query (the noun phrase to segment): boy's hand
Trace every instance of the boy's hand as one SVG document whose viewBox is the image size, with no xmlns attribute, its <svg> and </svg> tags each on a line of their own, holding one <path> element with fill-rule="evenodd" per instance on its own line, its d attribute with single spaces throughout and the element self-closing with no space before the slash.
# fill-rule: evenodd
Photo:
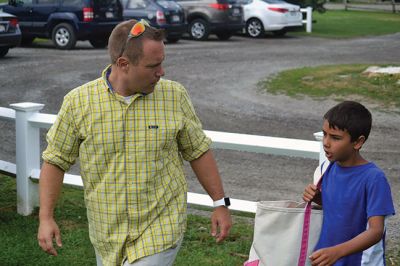
<svg viewBox="0 0 400 266">
<path fill-rule="evenodd" d="M 319 195 L 319 190 L 316 188 L 318 187 L 313 184 L 309 184 L 305 189 L 303 195 L 303 199 L 305 202 L 309 202 L 313 200 L 317 195 L 318 193 Z"/>
<path fill-rule="evenodd" d="M 311 265 L 314 266 L 328 266 L 333 265 L 340 257 L 339 252 L 335 247 L 332 247 L 328 248 L 320 249 L 316 251 L 309 257 L 311 261 Z"/>
</svg>

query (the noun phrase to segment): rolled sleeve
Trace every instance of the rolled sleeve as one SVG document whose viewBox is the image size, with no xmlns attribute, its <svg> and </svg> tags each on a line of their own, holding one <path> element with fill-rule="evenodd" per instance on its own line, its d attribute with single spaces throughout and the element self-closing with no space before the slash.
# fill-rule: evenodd
<svg viewBox="0 0 400 266">
<path fill-rule="evenodd" d="M 57 118 L 55 122 L 48 132 L 46 138 L 48 145 L 46 149 L 42 155 L 43 160 L 51 164 L 55 165 L 59 167 L 64 171 L 68 171 L 70 167 L 74 164 L 77 157 L 79 153 L 79 137 L 73 122 L 73 118 L 70 106 L 70 101 L 68 97 L 65 97 L 61 108 L 58 114 Z"/>
<path fill-rule="evenodd" d="M 209 150 L 212 142 L 210 138 L 206 136 L 202 128 L 201 122 L 195 113 L 195 111 L 186 90 L 182 86 L 183 92 L 180 101 L 180 105 L 183 117 L 183 126 L 178 135 L 178 141 L 179 149 L 181 153 L 184 160 L 189 161 L 195 160 Z"/>
</svg>

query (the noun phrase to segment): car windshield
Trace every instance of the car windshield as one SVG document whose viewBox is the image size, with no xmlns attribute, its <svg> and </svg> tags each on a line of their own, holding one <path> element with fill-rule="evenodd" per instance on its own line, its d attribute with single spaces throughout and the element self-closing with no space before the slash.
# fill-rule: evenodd
<svg viewBox="0 0 400 266">
<path fill-rule="evenodd" d="M 163 7 L 167 9 L 170 8 L 178 8 L 180 7 L 179 4 L 178 4 L 173 0 L 156 0 L 157 3 Z"/>
</svg>

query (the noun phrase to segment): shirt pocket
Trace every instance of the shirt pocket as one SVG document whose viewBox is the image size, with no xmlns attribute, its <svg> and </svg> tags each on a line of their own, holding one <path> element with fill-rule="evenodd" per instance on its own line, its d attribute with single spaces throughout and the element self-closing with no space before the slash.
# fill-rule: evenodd
<svg viewBox="0 0 400 266">
<path fill-rule="evenodd" d="M 159 160 L 162 156 L 164 152 L 168 152 L 172 147 L 177 146 L 176 138 L 179 128 L 178 124 L 173 121 L 161 120 L 151 120 L 146 122 L 145 129 L 145 149 L 149 160 Z"/>
</svg>

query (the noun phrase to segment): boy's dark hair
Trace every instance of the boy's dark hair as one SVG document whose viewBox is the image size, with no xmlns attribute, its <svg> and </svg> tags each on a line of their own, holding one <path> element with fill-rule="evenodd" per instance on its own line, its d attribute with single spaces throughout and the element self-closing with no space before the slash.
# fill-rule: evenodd
<svg viewBox="0 0 400 266">
<path fill-rule="evenodd" d="M 323 117 L 328 121 L 330 128 L 337 128 L 341 130 L 347 130 L 351 137 L 352 142 L 357 140 L 360 136 L 364 136 L 367 141 L 371 128 L 372 122 L 372 118 L 371 114 L 368 109 L 361 104 L 357 102 L 351 101 L 345 101 L 330 109 Z"/>
</svg>

